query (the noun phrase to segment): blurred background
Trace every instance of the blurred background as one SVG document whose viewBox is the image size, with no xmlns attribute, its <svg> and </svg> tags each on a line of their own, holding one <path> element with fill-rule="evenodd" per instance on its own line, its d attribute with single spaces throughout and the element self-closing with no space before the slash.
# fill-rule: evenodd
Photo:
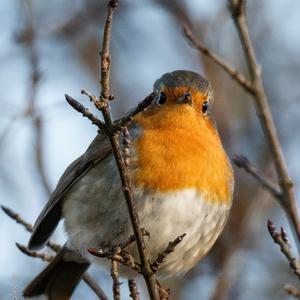
<svg viewBox="0 0 300 300">
<path fill-rule="evenodd" d="M 96 0 L 2 0 L 0 11 L 0 106 L 0 203 L 11 207 L 29 222 L 33 223 L 65 168 L 86 149 L 96 133 L 96 128 L 67 105 L 64 99 L 65 92 L 89 106 L 88 100 L 80 95 L 81 88 L 99 94 L 99 45 L 106 9 L 106 1 Z M 118 117 L 151 92 L 153 82 L 165 72 L 177 69 L 187 69 L 201 73 L 212 82 L 215 92 L 214 111 L 224 145 L 231 157 L 235 154 L 244 154 L 272 179 L 276 180 L 270 155 L 249 96 L 218 67 L 192 49 L 182 34 L 182 24 L 187 22 L 202 41 L 248 77 L 247 71 L 238 38 L 226 7 L 226 1 L 206 0 L 122 0 L 115 14 L 112 39 L 112 91 L 118 101 L 112 103 L 114 116 Z M 266 219 L 272 219 L 276 225 L 285 225 L 291 235 L 284 215 L 278 204 L 247 174 L 235 168 L 236 186 L 234 204 L 230 219 L 223 234 L 207 257 L 184 277 L 167 282 L 172 291 L 173 299 L 233 299 L 289 299 L 282 288 L 285 283 L 297 283 L 286 260 L 271 240 L 266 228 Z M 248 17 L 251 34 L 258 59 L 263 68 L 263 78 L 272 112 L 276 123 L 289 169 L 297 189 L 300 184 L 300 163 L 298 157 L 300 142 L 298 131 L 300 127 L 299 77 L 300 69 L 299 50 L 300 2 L 289 0 L 248 0 Z M 38 259 L 25 256 L 15 246 L 16 241 L 26 245 L 29 237 L 22 226 L 18 225 L 0 210 L 0 243 L 1 247 L 0 264 L 0 299 L 22 299 L 22 288 L 47 264 Z M 111 298 L 111 280 L 109 275 L 98 266 L 94 266 L 90 272 Z M 75 292 L 74 299 L 96 299 L 96 295 L 82 282 Z M 52 239 L 63 244 L 65 238 L 62 225 Z M 122 290 L 123 299 L 129 299 L 125 278 Z"/>
</svg>

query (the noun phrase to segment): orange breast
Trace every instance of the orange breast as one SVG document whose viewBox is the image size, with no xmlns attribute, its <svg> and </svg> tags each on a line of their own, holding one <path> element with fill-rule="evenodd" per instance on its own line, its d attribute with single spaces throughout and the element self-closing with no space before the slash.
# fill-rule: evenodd
<svg viewBox="0 0 300 300">
<path fill-rule="evenodd" d="M 157 190 L 161 192 L 169 192 L 192 188 L 198 189 L 202 194 L 207 196 L 206 201 L 212 201 L 229 202 L 231 199 L 233 178 L 232 170 L 217 133 L 208 117 L 204 117 L 193 108 L 187 105 L 175 105 L 170 107 L 162 107 L 154 113 L 144 113 L 138 116 L 136 120 L 137 124 L 142 128 L 142 135 L 133 143 L 137 156 L 133 163 L 134 166 L 133 177 L 135 184 L 144 189 L 148 189 Z"/>
</svg>

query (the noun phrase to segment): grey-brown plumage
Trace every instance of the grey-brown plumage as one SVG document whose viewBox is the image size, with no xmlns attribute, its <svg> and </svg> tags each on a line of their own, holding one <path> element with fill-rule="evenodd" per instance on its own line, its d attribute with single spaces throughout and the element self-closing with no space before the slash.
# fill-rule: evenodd
<svg viewBox="0 0 300 300">
<path fill-rule="evenodd" d="M 62 203 L 65 192 L 75 183 L 91 168 L 97 164 L 111 153 L 111 147 L 108 141 L 104 136 L 99 134 L 96 137 L 88 148 L 86 152 L 71 164 L 65 171 L 59 181 L 56 188 L 52 194 L 48 202 L 40 214 L 34 225 L 33 232 L 29 241 L 28 248 L 31 250 L 35 250 L 41 248 L 46 243 L 62 217 Z"/>
<path fill-rule="evenodd" d="M 41 247 L 46 243 L 62 217 L 62 210 L 65 193 L 83 176 L 92 168 L 104 159 L 111 154 L 111 147 L 106 138 L 102 135 L 97 135 L 85 153 L 72 163 L 65 171 L 58 183 L 48 202 L 40 214 L 34 226 L 33 231 L 28 246 L 30 250 L 42 248 Z M 76 252 L 64 247 L 57 255 L 53 261 L 49 263 L 46 269 L 39 274 L 24 290 L 24 297 L 33 297 L 42 294 L 46 294 L 49 299 L 61 300 L 65 300 L 69 299 L 83 274 L 89 266 L 89 262 L 80 257 Z"/>
</svg>

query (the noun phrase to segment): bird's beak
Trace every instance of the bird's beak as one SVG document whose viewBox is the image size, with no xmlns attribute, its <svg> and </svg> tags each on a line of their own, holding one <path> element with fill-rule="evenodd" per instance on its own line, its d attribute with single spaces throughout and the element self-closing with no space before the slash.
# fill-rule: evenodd
<svg viewBox="0 0 300 300">
<path fill-rule="evenodd" d="M 187 104 L 192 105 L 192 94 L 189 92 L 184 93 L 181 97 L 178 98 L 176 102 L 180 104 Z"/>
</svg>

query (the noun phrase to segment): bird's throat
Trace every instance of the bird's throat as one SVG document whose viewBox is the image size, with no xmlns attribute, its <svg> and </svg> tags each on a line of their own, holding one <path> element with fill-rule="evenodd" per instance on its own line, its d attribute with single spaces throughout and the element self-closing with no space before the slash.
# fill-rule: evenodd
<svg viewBox="0 0 300 300">
<path fill-rule="evenodd" d="M 165 110 L 146 117 L 141 116 L 136 120 L 138 124 L 142 129 L 142 133 L 134 144 L 136 156 L 134 160 L 135 167 L 133 173 L 133 179 L 136 185 L 144 189 L 149 189 L 161 192 L 171 192 L 184 189 L 196 189 L 203 194 L 207 196 L 207 201 L 227 202 L 231 200 L 232 192 L 232 171 L 226 155 L 217 133 L 213 126 L 199 114 L 188 108 L 185 110 L 179 107 L 178 111 Z"/>
</svg>

